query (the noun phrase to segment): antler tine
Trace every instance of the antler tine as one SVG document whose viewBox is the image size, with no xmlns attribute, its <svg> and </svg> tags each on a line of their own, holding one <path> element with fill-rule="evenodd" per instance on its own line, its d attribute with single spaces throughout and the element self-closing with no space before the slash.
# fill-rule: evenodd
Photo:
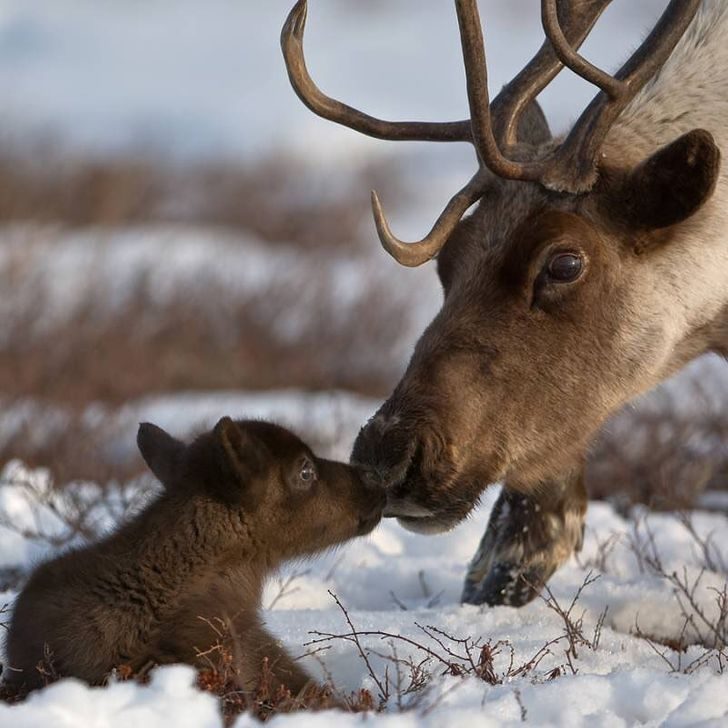
<svg viewBox="0 0 728 728">
<path fill-rule="evenodd" d="M 487 82 L 487 70 L 482 30 L 476 0 L 455 0 L 463 52 L 471 120 L 471 136 L 479 155 L 481 169 L 450 201 L 428 235 L 419 242 L 405 243 L 394 236 L 388 223 L 376 192 L 372 192 L 372 206 L 378 235 L 383 246 L 400 264 L 412 267 L 417 266 L 434 257 L 442 247 L 467 209 L 481 197 L 487 183 L 483 167 L 504 178 L 539 181 L 545 172 L 545 162 L 515 162 L 506 158 L 500 150 L 493 131 Z M 530 65 L 530 72 L 535 81 L 530 90 L 534 97 L 562 67 L 549 44 L 550 59 L 545 59 L 543 50 Z M 590 0 L 588 11 L 579 16 L 575 15 L 582 22 L 572 23 L 574 42 L 581 42 L 609 0 Z M 526 101 L 522 106 L 516 105 L 511 114 L 510 122 L 515 130 Z M 296 6 L 305 8 L 305 1 Z M 520 75 L 522 80 L 529 67 Z"/>
<path fill-rule="evenodd" d="M 453 196 L 439 217 L 428 235 L 419 242 L 407 243 L 400 240 L 393 235 L 385 216 L 377 192 L 372 190 L 371 198 L 376 227 L 382 246 L 400 264 L 409 267 L 416 267 L 433 258 L 441 249 L 465 213 L 482 195 L 487 184 L 486 171 L 481 167 L 464 188 Z"/>
<path fill-rule="evenodd" d="M 506 178 L 524 180 L 538 180 L 540 171 L 540 163 L 522 163 L 514 162 L 504 157 L 500 150 L 494 134 L 491 119 L 485 51 L 481 25 L 476 0 L 456 0 L 456 9 L 460 31 L 465 66 L 467 91 L 471 117 L 472 135 L 481 162 L 496 174 Z"/>
<path fill-rule="evenodd" d="M 316 85 L 308 72 L 303 51 L 303 41 L 307 12 L 307 0 L 298 0 L 288 16 L 281 33 L 281 45 L 290 81 L 295 91 L 303 103 L 316 114 L 326 119 L 353 129 L 366 135 L 383 140 L 404 141 L 472 142 L 470 121 L 438 122 L 386 121 L 369 115 L 334 99 L 324 94 Z"/>
<path fill-rule="evenodd" d="M 495 136 L 503 149 L 516 143 L 519 120 L 527 107 L 553 79 L 563 67 L 563 63 L 556 54 L 551 42 L 547 39 L 533 58 L 500 92 L 491 105 L 491 112 Z M 561 20 L 562 35 L 567 45 L 574 50 L 579 48 L 603 12 L 613 0 L 583 0 L 577 1 L 557 0 L 551 3 L 558 11 L 557 20 Z"/>
<path fill-rule="evenodd" d="M 420 265 L 435 256 L 445 243 L 468 208 L 481 197 L 487 184 L 485 166 L 494 173 L 506 178 L 526 180 L 538 180 L 543 171 L 541 162 L 533 163 L 520 163 L 511 161 L 502 155 L 493 133 L 487 84 L 487 71 L 483 38 L 476 0 L 455 0 L 463 52 L 471 120 L 472 136 L 480 161 L 480 170 L 450 201 L 428 235 L 419 242 L 406 243 L 393 236 L 376 193 L 372 192 L 372 205 L 378 234 L 383 247 L 401 264 L 412 267 Z"/>
<path fill-rule="evenodd" d="M 635 96 L 664 64 L 685 32 L 700 6 L 701 0 L 671 0 L 652 32 L 616 74 L 615 79 L 620 85 L 618 94 L 611 97 L 603 91 L 598 94 L 582 114 L 561 146 L 546 162 L 546 171 L 540 182 L 549 189 L 579 193 L 589 190 L 596 180 L 596 161 L 601 145 L 617 118 Z"/>
<path fill-rule="evenodd" d="M 542 23 L 545 34 L 559 60 L 578 75 L 607 93 L 611 98 L 615 98 L 624 92 L 623 83 L 592 64 L 576 52 L 565 35 L 560 24 L 557 8 L 557 0 L 542 0 Z"/>
</svg>

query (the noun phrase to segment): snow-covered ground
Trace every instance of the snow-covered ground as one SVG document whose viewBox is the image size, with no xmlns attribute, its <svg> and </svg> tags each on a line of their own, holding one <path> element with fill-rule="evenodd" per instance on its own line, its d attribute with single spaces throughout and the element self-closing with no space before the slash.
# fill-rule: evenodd
<svg viewBox="0 0 728 728">
<path fill-rule="evenodd" d="M 551 606 L 540 598 L 523 609 L 459 606 L 458 598 L 466 564 L 476 547 L 498 487 L 492 487 L 476 514 L 451 532 L 440 536 L 418 536 L 387 520 L 374 533 L 308 563 L 293 564 L 269 584 L 264 597 L 266 621 L 293 654 L 302 654 L 314 648 L 305 644 L 323 634 L 346 634 L 350 629 L 329 591 L 337 596 L 358 631 L 381 632 L 412 640 L 446 658 L 445 646 L 464 656 L 464 646 L 451 640 L 471 638 L 476 662 L 481 644 L 490 643 L 494 653 L 491 678 L 444 676 L 445 666 L 434 657 L 423 666 L 431 675 L 426 688 L 398 699 L 394 688 L 381 715 L 367 717 L 332 713 L 276 717 L 273 725 L 312 726 L 379 724 L 393 726 L 454 726 L 470 720 L 479 725 L 512 725 L 525 721 L 535 725 L 722 725 L 728 715 L 728 676 L 720 672 L 727 665 L 708 649 L 716 640 L 708 625 L 719 621 L 716 597 L 725 584 L 728 559 L 728 516 L 694 511 L 686 524 L 674 514 L 650 514 L 637 510 L 624 519 L 605 503 L 590 504 L 584 549 L 551 579 Z M 148 687 L 126 683 L 91 689 L 69 679 L 48 687 L 17 706 L 0 705 L 0 726 L 123 726 L 130 720 L 142 725 L 221 726 L 216 699 L 197 690 L 190 669 L 172 667 L 157 670 Z M 276 419 L 327 443 L 322 452 L 345 457 L 358 427 L 377 403 L 339 393 L 316 395 L 291 392 L 157 397 L 129 405 L 121 411 L 120 448 L 131 447 L 134 422 L 149 418 L 181 435 L 212 423 L 223 413 Z M 0 515 L 15 528 L 0 528 L 2 568 L 24 570 L 56 549 L 49 541 L 63 542 L 65 526 L 54 513 L 99 497 L 100 488 L 84 483 L 64 495 L 54 495 L 54 510 L 27 497 L 48 494 L 47 474 L 12 463 L 5 468 L 0 489 Z M 392 655 L 419 663 L 428 654 L 402 639 L 374 635 L 361 638 L 372 667 L 373 676 L 352 643 L 337 638 L 325 644 L 329 648 L 303 660 L 318 677 L 332 676 L 338 689 L 349 692 L 366 686 L 377 697 L 387 667 L 393 680 Z M 133 496 L 152 487 L 148 481 L 110 488 L 92 521 L 101 531 L 110 527 Z M 584 588 L 570 615 L 583 634 L 570 654 L 564 619 L 552 608 L 557 604 L 566 610 L 589 574 L 599 577 Z M 693 595 L 694 607 L 678 589 L 682 580 Z M 49 539 L 37 542 L 28 536 L 40 528 Z M 684 653 L 665 646 L 682 642 L 689 645 Z M 0 595 L 0 604 L 12 602 L 13 592 Z M 235 725 L 251 725 L 251 718 L 242 715 Z M 594 632 L 606 608 L 599 640 Z M 638 629 L 654 642 L 634 634 Z"/>
<path fill-rule="evenodd" d="M 471 518 L 446 536 L 416 536 L 387 521 L 369 536 L 309 563 L 293 565 L 270 583 L 264 598 L 267 622 L 293 653 L 303 654 L 316 633 L 345 634 L 349 627 L 329 592 L 337 594 L 357 630 L 399 635 L 443 656 L 447 647 L 461 655 L 466 637 L 478 661 L 482 645 L 489 643 L 495 656 L 488 678 L 450 676 L 431 654 L 427 689 L 398 698 L 394 689 L 381 715 L 344 715 L 340 712 L 275 717 L 273 726 L 343 726 L 367 723 L 390 726 L 531 725 L 725 725 L 728 720 L 728 679 L 725 658 L 711 652 L 720 594 L 727 578 L 728 520 L 723 493 L 703 500 L 724 513 L 694 512 L 686 523 L 673 514 L 619 513 L 603 502 L 590 506 L 584 550 L 549 583 L 553 595 L 519 610 L 502 607 L 482 610 L 457 604 L 462 580 L 497 493 L 494 486 Z M 143 148 L 176 158 L 225 158 L 246 162 L 289 154 L 324 172 L 332 188 L 349 181 L 348 172 L 376 159 L 395 158 L 412 199 L 391 215 L 398 234 L 421 235 L 454 189 L 471 174 L 473 161 L 470 149 L 424 145 L 392 145 L 370 140 L 316 118 L 302 106 L 289 87 L 278 48 L 278 32 L 293 0 L 160 0 L 149 4 L 133 0 L 1 0 L 0 5 L 0 123 L 8 141 L 22 144 L 46 134 L 68 150 L 106 154 Z M 177 294 L 220 301 L 264 299 L 269 285 L 292 286 L 316 271 L 314 290 L 345 320 L 362 300 L 389 312 L 376 287 L 395 292 L 410 314 L 393 351 L 371 353 L 398 373 L 404 367 L 413 342 L 439 306 L 440 294 L 432 266 L 403 272 L 373 244 L 362 252 L 302 251 L 282 241 L 272 247 L 249 235 L 183 227 L 147 226 L 132 229 L 67 231 L 31 225 L 0 230 L 0 282 L 12 281 L 12 295 L 0 296 L 0 342 L 12 320 L 39 305 L 35 326 L 49 328 L 72 320 L 77 308 L 91 305 L 99 319 L 123 309 L 140 290 L 160 309 Z M 456 25 L 451 2 L 311 0 L 307 46 L 311 70 L 326 91 L 384 117 L 445 119 L 464 116 L 466 101 Z M 294 427 L 329 456 L 346 459 L 356 432 L 379 403 L 341 392 L 289 392 L 190 392 L 149 396 L 115 410 L 92 404 L 83 419 L 107 433 L 98 455 L 120 463 L 133 451 L 136 422 L 149 419 L 181 437 L 213 424 L 220 415 L 266 417 Z M 95 689 L 64 679 L 13 707 L 0 702 L 1 727 L 222 726 L 217 698 L 197 690 L 189 667 L 159 668 L 147 687 L 125 682 Z M 78 484 L 59 496 L 50 487 L 47 473 L 15 462 L 5 466 L 0 484 L 0 528 L 0 574 L 4 583 L 69 543 L 66 528 L 56 513 L 98 501 L 88 518 L 95 529 L 107 529 L 154 486 L 147 480 L 129 484 Z M 716 441 L 711 422 L 728 408 L 728 367 L 708 357 L 618 417 L 608 427 L 626 454 L 639 452 L 655 433 L 641 430 L 641 414 L 691 423 L 698 440 L 680 444 L 687 458 L 726 456 L 726 442 Z M 482 1 L 492 89 L 497 90 L 541 43 L 535 0 Z M 373 676 L 353 645 L 338 638 L 304 662 L 316 676 L 331 675 L 342 692 L 366 687 L 377 697 L 394 649 L 399 659 L 419 662 L 428 656 L 410 642 L 373 635 L 361 639 L 370 654 Z M 633 48 L 667 0 L 615 0 L 584 51 L 590 59 L 610 69 Z M 31 400 L 1 407 L 0 444 L 31 424 L 38 437 L 69 422 L 65 407 Z M 544 95 L 543 104 L 556 131 L 563 129 L 592 95 L 592 89 L 565 74 Z M 302 295 L 284 316 L 265 318 L 281 337 L 303 331 L 315 310 Z M 581 630 L 572 653 L 556 603 L 567 609 L 590 572 L 600 577 L 584 588 L 570 616 Z M 15 592 L 0 593 L 0 605 L 11 604 Z M 241 715 L 235 726 L 251 726 L 253 719 Z"/>
</svg>

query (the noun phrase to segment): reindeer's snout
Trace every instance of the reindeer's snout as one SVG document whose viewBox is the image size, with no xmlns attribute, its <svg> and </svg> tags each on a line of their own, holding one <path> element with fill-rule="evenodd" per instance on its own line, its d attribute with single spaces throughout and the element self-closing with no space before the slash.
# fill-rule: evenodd
<svg viewBox="0 0 728 728">
<path fill-rule="evenodd" d="M 353 448 L 351 461 L 360 471 L 364 480 L 371 485 L 382 487 L 389 491 L 405 480 L 416 450 L 416 441 L 402 424 L 399 417 L 388 417 L 378 412 L 360 431 Z"/>
<path fill-rule="evenodd" d="M 353 447 L 351 461 L 362 474 L 363 479 L 384 488 L 387 498 L 382 517 L 397 518 L 402 526 L 416 532 L 427 533 L 440 532 L 454 526 L 472 507 L 472 498 L 466 503 L 448 493 L 448 484 L 452 482 L 453 467 L 448 449 L 443 445 L 443 439 L 433 427 L 433 417 L 428 418 L 421 408 L 417 416 L 388 416 L 384 408 L 361 429 Z"/>
<path fill-rule="evenodd" d="M 403 424 L 399 417 L 387 418 L 381 413 L 373 417 L 361 431 L 355 443 L 351 458 L 362 474 L 362 479 L 374 486 L 384 488 L 386 495 L 386 503 L 382 516 L 409 519 L 430 518 L 433 514 L 431 509 L 415 501 L 411 492 L 412 481 L 417 479 L 419 472 L 418 453 L 420 449 L 417 439 Z"/>
</svg>

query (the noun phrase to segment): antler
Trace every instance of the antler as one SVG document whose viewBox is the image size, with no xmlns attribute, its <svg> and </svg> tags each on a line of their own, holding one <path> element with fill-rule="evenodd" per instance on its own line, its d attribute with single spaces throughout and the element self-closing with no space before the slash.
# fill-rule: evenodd
<svg viewBox="0 0 728 728">
<path fill-rule="evenodd" d="M 513 146 L 517 141 L 518 121 L 528 106 L 562 69 L 564 65 L 559 54 L 566 47 L 574 56 L 602 13 L 613 0 L 559 0 L 555 3 L 542 3 L 542 21 L 547 32 L 546 23 L 554 23 L 554 6 L 558 11 L 555 20 L 563 39 L 555 50 L 548 36 L 532 60 L 501 91 L 492 104 L 492 114 L 499 143 L 504 147 Z M 548 7 L 548 15 L 543 12 Z M 560 18 L 563 25 L 557 24 Z"/>
<path fill-rule="evenodd" d="M 565 140 L 551 158 L 545 161 L 546 168 L 542 184 L 550 189 L 577 193 L 589 190 L 596 181 L 596 162 L 601 146 L 611 127 L 628 104 L 664 64 L 687 29 L 699 8 L 701 0 L 672 0 L 651 33 L 620 69 L 609 84 L 610 88 L 603 86 L 606 75 L 583 60 L 584 67 L 573 57 L 567 65 L 573 70 L 587 80 L 604 88 L 592 101 L 576 122 Z M 549 0 L 543 0 L 544 4 L 549 4 Z M 594 71 L 600 75 L 599 81 Z"/>
<path fill-rule="evenodd" d="M 465 66 L 470 115 L 470 120 L 450 122 L 394 122 L 375 118 L 327 96 L 320 91 L 308 73 L 303 52 L 303 40 L 308 0 L 298 0 L 283 27 L 281 43 L 291 83 L 304 104 L 318 115 L 379 139 L 405 141 L 470 142 L 476 147 L 480 164 L 477 173 L 449 202 L 429 233 L 420 242 L 404 243 L 392 234 L 376 192 L 372 192 L 372 204 L 377 231 L 383 246 L 397 261 L 406 266 L 418 266 L 437 254 L 469 207 L 484 195 L 488 185 L 486 169 L 504 178 L 538 182 L 548 189 L 576 194 L 587 191 L 594 185 L 599 150 L 609 130 L 621 112 L 667 59 L 697 11 L 701 0 L 672 0 L 650 35 L 615 76 L 611 76 L 581 57 L 577 50 L 610 0 L 541 0 L 542 19 L 546 40 L 532 60 L 501 92 L 491 105 L 488 94 L 485 50 L 476 0 L 455 0 Z M 517 143 L 518 125 L 527 107 L 565 65 L 601 90 L 582 114 L 563 143 L 540 160 L 524 162 L 511 160 L 503 153 Z"/>
<path fill-rule="evenodd" d="M 324 118 L 378 139 L 397 141 L 471 141 L 470 120 L 452 122 L 395 122 L 382 120 L 371 116 L 329 97 L 320 91 L 308 72 L 303 51 L 303 39 L 307 14 L 307 0 L 298 0 L 288 16 L 281 33 L 281 45 L 290 81 L 295 91 L 304 104 L 316 114 Z"/>
</svg>

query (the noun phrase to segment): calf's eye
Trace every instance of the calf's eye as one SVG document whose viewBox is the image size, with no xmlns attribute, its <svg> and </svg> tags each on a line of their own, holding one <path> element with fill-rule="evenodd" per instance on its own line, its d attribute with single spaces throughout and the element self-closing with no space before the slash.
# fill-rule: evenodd
<svg viewBox="0 0 728 728">
<path fill-rule="evenodd" d="M 314 464 L 309 459 L 305 459 L 302 464 L 299 473 L 299 480 L 303 487 L 308 487 L 316 481 L 317 477 L 317 472 Z"/>
<path fill-rule="evenodd" d="M 547 263 L 546 270 L 547 278 L 554 282 L 566 283 L 575 281 L 581 274 L 584 268 L 584 262 L 582 257 L 576 253 L 566 252 L 560 252 L 552 256 Z"/>
</svg>

